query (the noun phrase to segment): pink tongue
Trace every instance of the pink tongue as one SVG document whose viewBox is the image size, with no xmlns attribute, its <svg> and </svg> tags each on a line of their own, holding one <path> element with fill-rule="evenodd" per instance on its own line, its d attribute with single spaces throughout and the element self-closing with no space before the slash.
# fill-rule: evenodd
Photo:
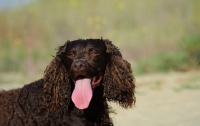
<svg viewBox="0 0 200 126">
<path fill-rule="evenodd" d="M 77 80 L 75 84 L 75 88 L 72 94 L 72 100 L 77 108 L 82 109 L 84 109 L 88 107 L 91 99 L 92 97 L 92 90 L 91 83 L 91 79 L 85 78 L 87 79 L 81 79 Z"/>
</svg>

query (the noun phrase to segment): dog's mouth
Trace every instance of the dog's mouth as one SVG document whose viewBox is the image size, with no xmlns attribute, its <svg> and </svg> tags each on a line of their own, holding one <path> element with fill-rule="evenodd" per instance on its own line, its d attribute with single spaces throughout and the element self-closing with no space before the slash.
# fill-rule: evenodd
<svg viewBox="0 0 200 126">
<path fill-rule="evenodd" d="M 92 77 L 88 77 L 84 75 L 79 75 L 74 78 L 76 79 L 73 79 L 75 86 L 74 90 L 72 94 L 72 100 L 77 108 L 82 109 L 86 109 L 89 105 L 90 102 L 92 98 L 93 92 L 92 88 L 96 87 L 100 82 L 102 79 L 102 74 L 98 74 L 97 76 Z"/>
<path fill-rule="evenodd" d="M 76 81 L 79 80 L 87 79 L 87 78 L 91 80 L 91 84 L 92 88 L 96 87 L 100 82 L 102 79 L 102 74 L 98 74 L 98 75 L 93 77 L 89 77 L 85 75 L 79 75 L 74 78 L 76 79 L 73 79 L 74 83 L 75 85 L 76 83 Z"/>
</svg>

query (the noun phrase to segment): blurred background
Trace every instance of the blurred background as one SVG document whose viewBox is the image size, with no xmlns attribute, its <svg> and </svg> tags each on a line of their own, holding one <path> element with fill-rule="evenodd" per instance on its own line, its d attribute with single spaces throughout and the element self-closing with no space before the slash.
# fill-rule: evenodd
<svg viewBox="0 0 200 126">
<path fill-rule="evenodd" d="M 129 125 L 135 124 L 142 125 L 178 125 L 190 124 L 195 125 L 200 124 L 200 113 L 195 110 L 189 110 L 194 107 L 199 108 L 200 102 L 194 98 L 200 95 L 200 74 L 199 70 L 200 66 L 200 0 L 106 0 L 97 1 L 91 0 L 0 0 L 0 89 L 9 89 L 22 86 L 24 84 L 33 81 L 42 77 L 44 70 L 51 60 L 56 51 L 55 48 L 61 45 L 68 40 L 75 40 L 80 38 L 84 39 L 91 38 L 100 38 L 109 39 L 120 48 L 124 58 L 131 63 L 136 80 L 138 100 L 137 107 L 130 111 L 121 111 L 121 115 L 115 115 L 116 124 L 120 125 L 124 125 L 124 121 L 120 121 L 123 117 Z M 177 112 L 165 118 L 160 119 L 163 116 L 161 113 L 155 114 L 153 110 L 157 108 L 162 104 L 164 105 L 173 103 L 173 101 L 177 101 L 177 106 L 163 108 L 159 111 L 166 115 L 174 107 Z M 193 103 L 185 112 L 177 110 L 185 103 Z M 155 97 L 159 97 L 154 100 L 161 98 L 159 103 L 155 102 L 149 102 Z M 174 120 L 168 121 L 175 114 Z M 150 103 L 152 109 L 147 108 Z M 162 122 L 155 122 L 159 118 Z M 180 115 L 185 115 L 185 117 L 179 118 Z M 147 103 L 147 98 L 152 95 Z M 149 118 L 149 114 L 155 115 Z M 164 96 L 166 101 L 162 101 Z M 194 114 L 186 116 L 189 113 Z M 151 121 L 154 116 L 155 120 Z M 127 117 L 128 114 L 133 114 Z"/>
</svg>

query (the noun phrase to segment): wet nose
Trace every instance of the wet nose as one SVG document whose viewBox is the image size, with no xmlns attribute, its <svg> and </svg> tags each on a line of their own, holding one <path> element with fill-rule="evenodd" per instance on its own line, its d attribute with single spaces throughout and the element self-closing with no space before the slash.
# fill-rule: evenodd
<svg viewBox="0 0 200 126">
<path fill-rule="evenodd" d="M 77 71 L 83 71 L 85 69 L 86 65 L 86 63 L 84 61 L 80 60 L 75 60 L 74 62 L 73 60 L 72 66 L 72 70 Z"/>
</svg>

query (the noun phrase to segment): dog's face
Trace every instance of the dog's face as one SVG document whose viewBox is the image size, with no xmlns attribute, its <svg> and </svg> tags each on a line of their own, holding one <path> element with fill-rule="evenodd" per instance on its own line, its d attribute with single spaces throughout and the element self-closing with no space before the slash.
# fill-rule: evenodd
<svg viewBox="0 0 200 126">
<path fill-rule="evenodd" d="M 97 86 L 101 81 L 102 80 L 106 65 L 106 58 L 107 60 L 106 53 L 106 48 L 104 44 L 101 40 L 93 40 L 81 41 L 77 40 L 69 43 L 66 53 L 66 68 L 69 74 L 69 76 L 73 81 L 75 85 L 75 88 L 72 94 L 72 100 L 76 106 L 80 109 L 82 109 L 87 108 L 92 97 L 92 92 L 93 88 Z"/>
<path fill-rule="evenodd" d="M 63 45 L 59 47 L 55 57 L 47 67 L 44 74 L 44 85 L 45 101 L 48 107 L 52 111 L 67 111 L 64 109 L 68 108 L 72 100 L 76 107 L 80 109 L 86 109 L 89 105 L 92 98 L 92 95 L 95 94 L 94 103 L 98 98 L 102 97 L 109 101 L 113 101 L 119 103 L 122 107 L 127 108 L 132 106 L 135 102 L 135 95 L 134 97 L 135 90 L 134 75 L 133 77 L 131 66 L 126 60 L 124 60 L 119 49 L 108 40 L 98 39 L 88 39 L 84 40 L 80 39 L 73 41 L 68 41 Z M 93 93 L 94 90 L 97 93 Z"/>
</svg>

